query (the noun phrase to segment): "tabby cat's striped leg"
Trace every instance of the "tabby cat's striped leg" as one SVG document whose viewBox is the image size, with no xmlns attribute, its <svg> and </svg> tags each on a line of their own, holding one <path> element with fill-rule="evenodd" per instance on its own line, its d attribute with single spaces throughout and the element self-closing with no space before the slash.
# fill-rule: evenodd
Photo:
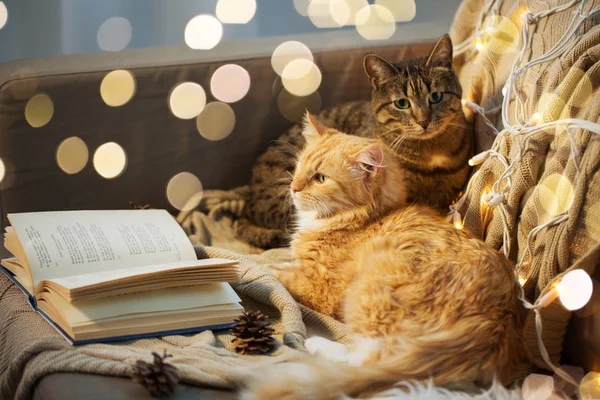
<svg viewBox="0 0 600 400">
<path fill-rule="evenodd" d="M 288 238 L 285 230 L 279 229 L 270 229 L 257 226 L 247 219 L 242 218 L 237 221 L 236 228 L 236 234 L 238 238 L 258 248 L 266 249 L 285 246 L 288 242 Z"/>
</svg>

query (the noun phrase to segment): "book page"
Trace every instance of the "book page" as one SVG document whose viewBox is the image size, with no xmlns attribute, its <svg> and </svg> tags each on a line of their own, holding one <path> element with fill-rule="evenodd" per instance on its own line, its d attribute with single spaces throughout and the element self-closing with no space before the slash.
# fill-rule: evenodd
<svg viewBox="0 0 600 400">
<path fill-rule="evenodd" d="M 228 283 L 214 283 L 200 286 L 183 287 L 175 289 L 165 289 L 148 292 L 133 293 L 101 299 L 87 300 L 72 304 L 57 295 L 52 295 L 53 300 L 65 314 L 72 326 L 87 321 L 94 321 L 117 316 L 166 311 L 181 310 L 218 305 L 237 303 L 242 301 Z"/>
<path fill-rule="evenodd" d="M 61 278 L 55 278 L 50 280 L 69 290 L 78 289 L 101 283 L 108 282 L 130 277 L 148 275 L 159 272 L 163 272 L 175 270 L 210 268 L 210 267 L 226 265 L 233 265 L 237 262 L 221 259 L 207 259 L 203 260 L 185 261 L 180 262 L 147 266 L 134 267 L 109 271 L 104 271 L 72 276 Z"/>
<path fill-rule="evenodd" d="M 8 217 L 25 251 L 34 279 L 34 287 L 43 280 L 150 265 L 165 264 L 197 259 L 193 247 L 185 233 L 173 217 L 164 210 L 110 210 L 108 211 L 68 211 L 9 214 Z"/>
</svg>

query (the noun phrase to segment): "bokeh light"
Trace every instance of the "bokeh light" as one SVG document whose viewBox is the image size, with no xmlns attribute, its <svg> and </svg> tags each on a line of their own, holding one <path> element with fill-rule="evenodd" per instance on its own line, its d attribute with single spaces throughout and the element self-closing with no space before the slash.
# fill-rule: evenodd
<svg viewBox="0 0 600 400">
<path fill-rule="evenodd" d="M 97 43 L 101 50 L 117 52 L 126 48 L 130 42 L 132 37 L 132 27 L 130 23 L 126 18 L 120 17 L 113 17 L 106 20 L 99 28 L 97 32 Z"/>
<path fill-rule="evenodd" d="M 348 23 L 350 16 L 350 11 L 348 6 L 344 0 L 312 0 L 308 7 L 308 14 L 309 18 L 314 25 L 319 28 L 333 28 L 340 27 Z"/>
<path fill-rule="evenodd" d="M 347 0 L 331 0 L 329 6 L 329 12 L 333 21 L 334 21 L 337 26 L 343 26 L 349 24 L 353 15 L 351 15 L 351 10 Z"/>
<path fill-rule="evenodd" d="M 308 47 L 302 43 L 297 41 L 288 41 L 279 45 L 274 51 L 271 58 L 271 65 L 276 73 L 281 76 L 286 66 L 292 61 L 298 59 L 305 59 L 311 62 L 313 61 L 313 57 L 312 53 Z"/>
<path fill-rule="evenodd" d="M 93 156 L 93 165 L 98 174 L 107 179 L 112 179 L 118 177 L 125 171 L 127 164 L 127 157 L 123 148 L 115 142 L 108 142 L 98 147 Z"/>
<path fill-rule="evenodd" d="M 257 6 L 256 0 L 218 0 L 216 8 L 216 16 L 222 23 L 239 24 L 244 24 L 249 22 L 255 15 Z"/>
<path fill-rule="evenodd" d="M 88 147 L 83 140 L 78 137 L 69 137 L 61 142 L 58 147 L 56 153 L 56 161 L 61 170 L 68 174 L 75 174 L 81 171 L 87 164 L 89 157 Z"/>
<path fill-rule="evenodd" d="M 569 208 L 572 202 L 574 194 L 573 186 L 567 178 L 561 174 L 556 173 L 548 176 L 543 179 L 538 186 L 537 191 L 537 198 L 542 209 L 550 216 L 554 217 L 565 213 Z"/>
<path fill-rule="evenodd" d="M 185 43 L 192 49 L 203 50 L 208 50 L 214 48 L 221 40 L 223 33 L 223 28 L 221 23 L 218 19 L 211 15 L 202 14 L 191 19 L 186 26 L 184 34 Z"/>
<path fill-rule="evenodd" d="M 307 96 L 301 97 L 293 95 L 283 88 L 277 98 L 277 102 L 278 110 L 284 118 L 291 122 L 298 123 L 302 120 L 307 110 L 312 114 L 315 115 L 321 110 L 322 104 L 322 100 L 318 90 Z"/>
<path fill-rule="evenodd" d="M 585 306 L 591 298 L 593 290 L 593 283 L 588 273 L 581 269 L 577 269 L 569 272 L 564 275 L 557 286 L 557 288 L 561 302 L 565 308 L 571 311 L 577 310 Z"/>
<path fill-rule="evenodd" d="M 0 159 L 0 182 L 2 182 L 5 176 L 6 172 L 6 168 L 4 163 L 2 159 Z"/>
<path fill-rule="evenodd" d="M 355 20 L 356 28 L 359 34 L 364 38 L 368 40 L 384 40 L 390 38 L 394 33 L 396 28 L 396 24 L 394 16 L 388 8 L 376 4 L 374 5 L 368 5 L 357 12 Z"/>
<path fill-rule="evenodd" d="M 348 6 L 350 13 L 350 17 L 348 21 L 348 25 L 355 25 L 356 23 L 356 15 L 360 10 L 369 5 L 368 1 L 366 0 L 345 0 Z"/>
<path fill-rule="evenodd" d="M 248 92 L 250 88 L 250 75 L 243 67 L 233 64 L 228 64 L 222 66 L 215 71 L 211 79 L 210 85 L 213 96 L 217 99 L 223 102 L 232 103 L 241 100 Z"/>
<path fill-rule="evenodd" d="M 284 69 L 282 75 L 282 83 L 286 90 L 292 94 L 298 96 L 307 96 L 314 92 L 319 88 L 322 79 L 322 75 L 318 67 L 311 61 L 304 59 L 297 59 L 290 62 Z"/>
<path fill-rule="evenodd" d="M 537 374 L 530 374 L 525 379 L 523 383 L 522 390 L 522 395 L 524 400 L 533 400 L 548 399 L 552 395 L 554 388 L 554 384 L 552 376 Z"/>
<path fill-rule="evenodd" d="M 25 107 L 25 117 L 27 121 L 32 127 L 37 128 L 42 127 L 49 123 L 53 116 L 54 112 L 54 105 L 50 97 L 47 94 L 39 93 L 30 98 Z"/>
<path fill-rule="evenodd" d="M 199 84 L 192 82 L 185 82 L 179 84 L 173 88 L 169 97 L 169 106 L 172 113 L 177 117 L 181 119 L 191 119 L 198 116 L 206 104 L 206 94 L 203 88 Z"/>
<path fill-rule="evenodd" d="M 136 81 L 134 75 L 130 72 L 126 70 L 116 70 L 108 73 L 103 79 L 100 86 L 100 94 L 103 100 L 108 106 L 115 107 L 121 106 L 129 102 L 135 94 L 136 90 Z"/>
<path fill-rule="evenodd" d="M 0 1 L 0 29 L 2 29 L 5 25 L 8 19 L 8 11 L 4 2 Z"/>
<path fill-rule="evenodd" d="M 193 174 L 189 172 L 181 172 L 171 178 L 167 184 L 166 193 L 169 203 L 178 210 L 186 211 L 195 208 L 201 200 L 203 191 L 202 185 L 199 179 Z"/>
<path fill-rule="evenodd" d="M 581 400 L 593 400 L 600 399 L 600 373 L 596 372 L 588 372 L 582 380 L 580 384 L 579 391 L 580 396 Z"/>
<path fill-rule="evenodd" d="M 311 1 L 312 0 L 293 0 L 293 3 L 294 7 L 299 14 L 306 17 L 308 16 L 308 8 Z"/>
<path fill-rule="evenodd" d="M 520 32 L 516 25 L 508 18 L 503 16 L 495 15 L 485 18 L 482 25 L 482 30 L 489 51 L 499 54 L 505 54 L 513 52 L 519 48 L 520 40 Z"/>
<path fill-rule="evenodd" d="M 375 4 L 383 6 L 389 9 L 393 15 L 396 21 L 401 22 L 405 22 L 410 21 L 414 19 L 416 15 L 416 5 L 414 0 L 375 0 Z"/>
<path fill-rule="evenodd" d="M 204 107 L 197 119 L 197 128 L 200 134 L 205 138 L 212 141 L 217 141 L 226 138 L 233 130 L 235 126 L 236 120 L 235 114 L 232 108 L 228 104 L 220 102 L 211 102 Z"/>
</svg>

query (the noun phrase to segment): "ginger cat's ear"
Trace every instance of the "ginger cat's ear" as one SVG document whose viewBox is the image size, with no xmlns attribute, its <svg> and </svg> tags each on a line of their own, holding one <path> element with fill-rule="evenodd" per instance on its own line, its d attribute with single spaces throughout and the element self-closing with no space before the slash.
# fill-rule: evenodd
<svg viewBox="0 0 600 400">
<path fill-rule="evenodd" d="M 358 155 L 356 159 L 359 168 L 364 171 L 370 176 L 376 176 L 384 166 L 383 163 L 384 154 L 382 148 L 375 144 L 373 144 L 363 149 Z"/>
<path fill-rule="evenodd" d="M 303 129 L 303 135 L 308 142 L 313 141 L 322 137 L 327 129 L 318 119 L 307 111 L 306 112 Z"/>
<path fill-rule="evenodd" d="M 436 66 L 440 66 L 450 68 L 452 68 L 453 48 L 452 42 L 448 34 L 446 34 L 440 38 L 430 53 L 427 60 L 426 65 L 427 67 Z"/>
<path fill-rule="evenodd" d="M 383 58 L 374 54 L 367 54 L 364 58 L 363 64 L 365 72 L 370 80 L 373 87 L 376 88 L 380 86 L 383 83 L 390 79 L 398 73 L 398 69 L 389 62 Z"/>
</svg>

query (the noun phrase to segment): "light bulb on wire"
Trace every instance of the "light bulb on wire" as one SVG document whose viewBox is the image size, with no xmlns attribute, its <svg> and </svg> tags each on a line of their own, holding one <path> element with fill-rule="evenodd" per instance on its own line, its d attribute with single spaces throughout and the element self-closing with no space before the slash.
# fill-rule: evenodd
<svg viewBox="0 0 600 400">
<path fill-rule="evenodd" d="M 580 269 L 576 269 L 565 274 L 560 281 L 552 287 L 552 289 L 538 299 L 535 304 L 539 307 L 546 307 L 558 298 L 566 309 L 570 311 L 575 311 L 585 306 L 591 298 L 593 289 L 593 283 L 588 273 Z"/>
<path fill-rule="evenodd" d="M 477 51 L 481 52 L 485 47 L 485 44 L 482 38 L 481 37 L 477 37 L 479 38 L 476 38 L 474 45 L 477 50 Z"/>
<path fill-rule="evenodd" d="M 452 220 L 454 227 L 459 230 L 463 228 L 463 222 L 461 216 L 458 212 L 454 212 Z"/>
<path fill-rule="evenodd" d="M 529 122 L 528 121 L 528 125 L 537 125 L 541 118 L 541 114 L 538 112 L 537 112 L 533 114 Z"/>
<path fill-rule="evenodd" d="M 571 311 L 577 310 L 585 306 L 591 298 L 593 289 L 593 283 L 588 273 L 581 269 L 577 269 L 567 273 L 556 287 L 561 302 L 565 308 Z"/>
</svg>

